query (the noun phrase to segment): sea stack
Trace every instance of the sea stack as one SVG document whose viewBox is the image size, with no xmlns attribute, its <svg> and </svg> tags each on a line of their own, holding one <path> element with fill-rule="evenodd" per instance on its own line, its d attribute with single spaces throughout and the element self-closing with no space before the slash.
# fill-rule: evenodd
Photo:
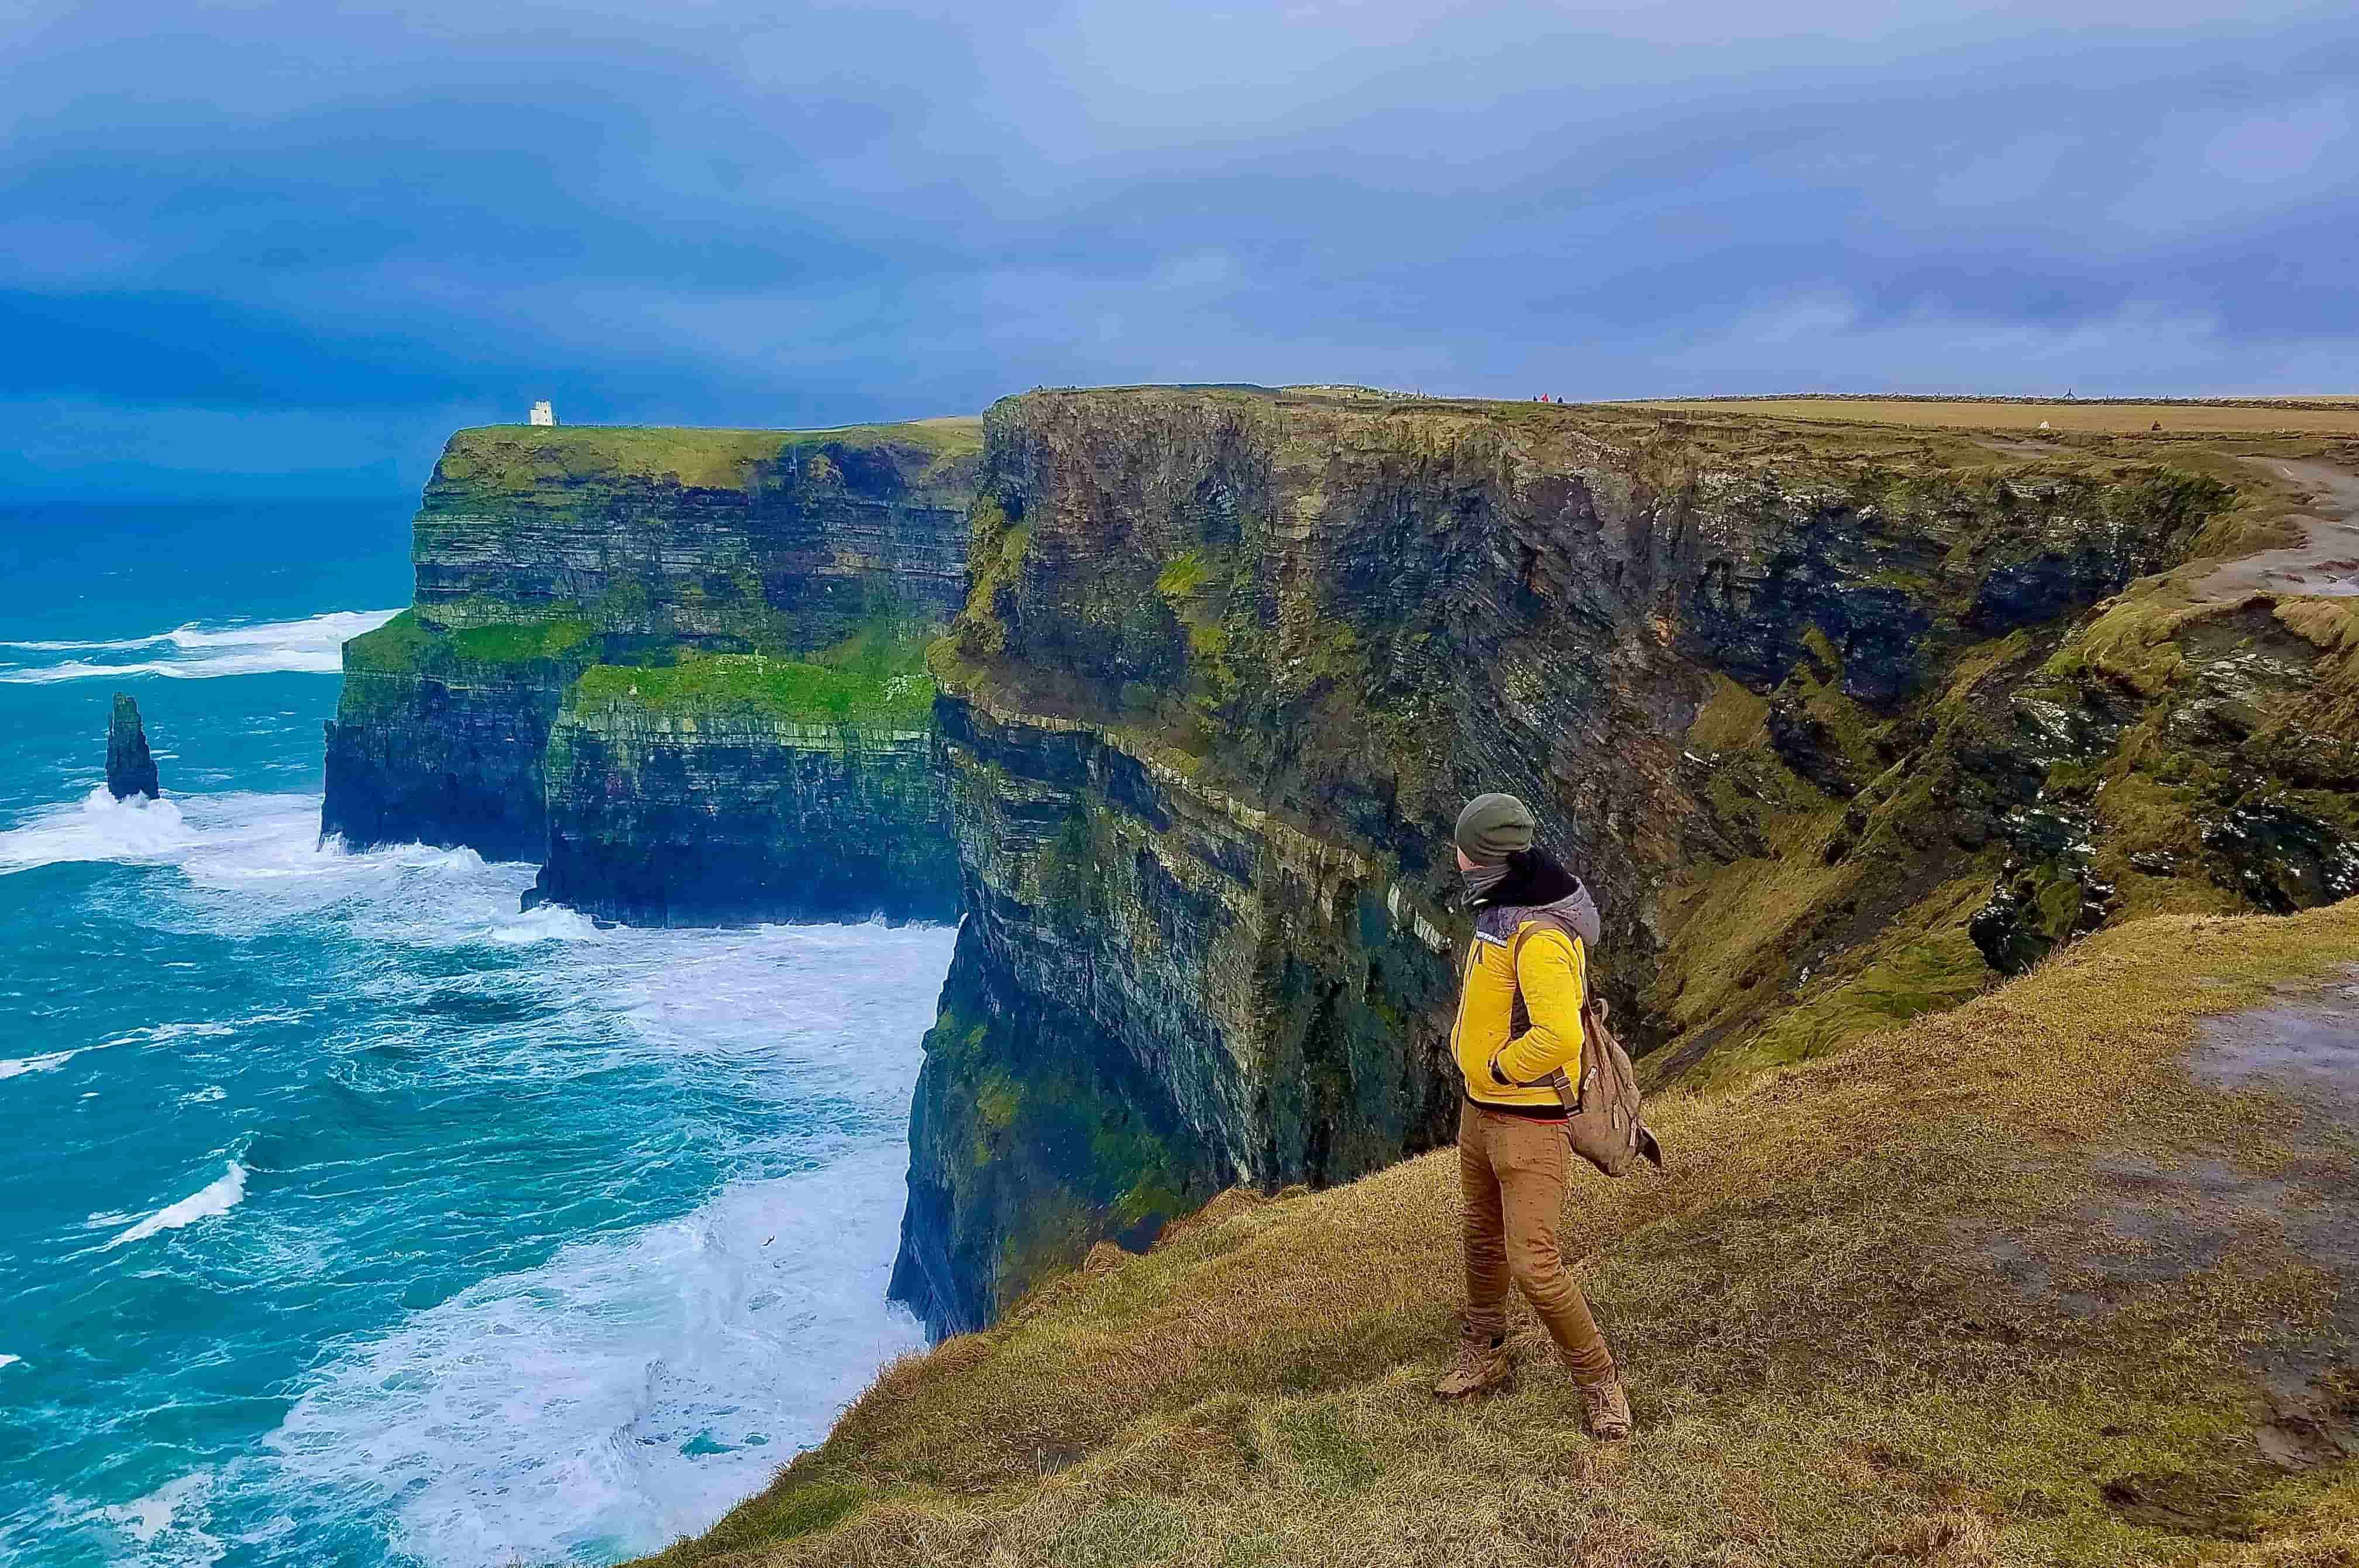
<svg viewBox="0 0 2359 1568">
<path fill-rule="evenodd" d="M 128 693 L 114 693 L 107 747 L 106 779 L 109 789 L 116 800 L 141 795 L 153 799 L 160 796 L 158 774 L 144 733 L 142 719 L 134 699 Z"/>
</svg>

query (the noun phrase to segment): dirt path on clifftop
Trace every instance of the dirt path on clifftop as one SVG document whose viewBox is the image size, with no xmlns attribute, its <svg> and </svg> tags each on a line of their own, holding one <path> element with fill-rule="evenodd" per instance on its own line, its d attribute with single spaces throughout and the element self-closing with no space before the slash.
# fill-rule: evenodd
<svg viewBox="0 0 2359 1568">
<path fill-rule="evenodd" d="M 2307 492 L 2303 507 L 2286 519 L 2304 536 L 2302 544 L 2261 552 L 2225 562 L 2192 584 L 2198 600 L 2225 600 L 2261 591 L 2325 596 L 2359 596 L 2359 477 L 2321 462 L 2276 458 L 2245 459 L 2251 465 Z"/>
</svg>

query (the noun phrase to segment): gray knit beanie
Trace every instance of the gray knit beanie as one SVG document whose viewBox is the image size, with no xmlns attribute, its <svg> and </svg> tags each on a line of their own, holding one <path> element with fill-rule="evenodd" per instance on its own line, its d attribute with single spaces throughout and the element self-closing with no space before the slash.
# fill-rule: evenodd
<svg viewBox="0 0 2359 1568">
<path fill-rule="evenodd" d="M 1502 793 L 1484 793 L 1469 801 L 1458 818 L 1454 835 L 1458 848 L 1472 861 L 1484 865 L 1503 863 L 1512 852 L 1530 849 L 1534 839 L 1535 821 L 1529 810 L 1516 797 Z"/>
</svg>

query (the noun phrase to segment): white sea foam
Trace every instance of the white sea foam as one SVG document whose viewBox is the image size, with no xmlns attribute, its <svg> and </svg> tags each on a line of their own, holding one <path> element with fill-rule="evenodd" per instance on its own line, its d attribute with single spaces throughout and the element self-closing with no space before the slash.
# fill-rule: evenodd
<svg viewBox="0 0 2359 1568">
<path fill-rule="evenodd" d="M 203 1530 L 214 1478 L 211 1471 L 200 1470 L 180 1477 L 132 1502 L 102 1510 L 100 1517 L 120 1529 L 140 1550 L 137 1562 L 176 1568 L 208 1568 L 225 1552 L 224 1543 Z"/>
<path fill-rule="evenodd" d="M 545 905 L 495 923 L 484 934 L 492 944 L 506 946 L 523 946 L 555 941 L 591 942 L 601 940 L 602 934 L 592 920 L 577 911 L 558 906 Z"/>
<path fill-rule="evenodd" d="M 164 1207 L 115 1236 L 102 1250 L 111 1249 L 228 1213 L 245 1199 L 247 1171 L 234 1160 L 228 1161 L 224 1174 L 190 1195 Z"/>
<path fill-rule="evenodd" d="M 131 1044 L 163 1043 L 184 1038 L 213 1038 L 234 1034 L 243 1023 L 268 1021 L 268 1017 L 231 1022 L 201 1021 L 142 1027 L 89 1045 L 20 1059 L 0 1060 L 0 1081 L 28 1073 L 52 1071 L 74 1058 L 93 1051 Z"/>
<path fill-rule="evenodd" d="M 860 1153 L 818 1171 L 732 1187 L 697 1213 L 625 1238 L 569 1246 L 542 1268 L 481 1282 L 336 1363 L 288 1414 L 268 1444 L 299 1477 L 375 1497 L 398 1514 L 401 1548 L 432 1563 L 451 1565 L 641 1552 L 710 1525 L 826 1428 L 885 1361 L 923 1342 L 913 1320 L 879 1310 L 898 1228 L 904 1156 L 889 1148 Z"/>
<path fill-rule="evenodd" d="M 332 673 L 340 669 L 342 643 L 380 626 L 398 611 L 336 611 L 297 620 L 217 626 L 194 624 L 141 637 L 97 641 L 26 641 L 0 643 L 0 648 L 30 653 L 163 651 L 158 658 L 120 662 L 76 659 L 54 663 L 20 663 L 0 669 L 0 683 L 48 683 L 89 679 L 119 679 L 146 674 L 179 679 L 201 679 L 285 671 Z"/>
<path fill-rule="evenodd" d="M 165 635 L 165 640 L 182 649 L 200 649 L 252 647 L 277 648 L 291 643 L 321 644 L 340 648 L 343 641 L 380 627 L 400 612 L 394 610 L 332 612 L 296 620 L 208 627 L 191 623 Z"/>
<path fill-rule="evenodd" d="M 117 801 L 103 784 L 76 803 L 47 809 L 21 826 L 0 833 L 0 875 L 59 863 L 94 861 L 131 862 L 169 858 L 195 844 L 196 836 L 175 800 L 139 797 Z"/>
<path fill-rule="evenodd" d="M 516 892 L 530 880 L 529 867 L 505 867 L 487 879 L 485 864 L 471 851 L 404 844 L 354 855 L 318 838 L 321 801 L 318 795 L 235 793 L 118 801 L 101 785 L 78 802 L 45 809 L 20 826 L 0 833 L 0 876 L 62 863 L 105 862 L 176 866 L 191 890 L 209 898 L 214 925 L 245 929 L 358 896 L 390 893 L 407 881 L 482 883 L 480 900 L 460 899 L 484 922 L 515 916 Z M 446 928 L 453 911 L 447 898 L 424 898 L 440 909 L 435 923 Z"/>
<path fill-rule="evenodd" d="M 349 1350 L 324 1368 L 268 1443 L 303 1493 L 342 1496 L 397 1518 L 399 1548 L 439 1568 L 515 1561 L 602 1560 L 658 1548 L 680 1532 L 703 1530 L 825 1430 L 885 1361 L 922 1343 L 918 1324 L 883 1303 L 905 1198 L 906 1151 L 898 1136 L 804 1126 L 781 1132 L 828 1163 L 793 1175 L 734 1182 L 682 1219 L 565 1247 L 542 1266 L 478 1283 Z M 566 928 L 549 909 L 481 924 L 446 909 L 440 942 L 502 942 L 501 931 L 545 922 L 583 939 L 527 970 L 562 1026 L 565 1049 L 546 1054 L 548 1073 L 601 1073 L 619 1056 L 684 1054 L 742 1062 L 748 1077 L 884 1106 L 904 1105 L 954 933 L 943 929 L 778 927 L 723 931 Z M 391 940 L 425 940 L 425 913 L 399 897 L 364 906 Z M 497 867 L 444 888 L 474 887 Z"/>
<path fill-rule="evenodd" d="M 378 991 L 373 1035 L 392 1040 L 439 1028 L 423 1002 L 463 989 L 531 1004 L 481 1029 L 433 1036 L 441 1069 L 477 1051 L 495 1072 L 598 1078 L 619 1062 L 677 1054 L 722 1060 L 738 1082 L 878 1107 L 860 1124 L 784 1116 L 764 1153 L 831 1161 L 804 1174 L 731 1184 L 681 1220 L 566 1247 L 542 1266 L 483 1282 L 332 1352 L 260 1457 L 231 1465 L 204 1496 L 153 1493 L 90 1528 L 129 1530 L 162 1519 L 134 1561 L 200 1563 L 220 1549 L 208 1530 L 244 1542 L 255 1538 L 218 1523 L 255 1488 L 397 1520 L 398 1546 L 438 1568 L 512 1561 L 610 1560 L 707 1526 L 824 1430 L 884 1361 L 920 1342 L 917 1325 L 882 1304 L 903 1203 L 906 1156 L 885 1107 L 904 1104 L 954 934 L 946 930 L 827 926 L 708 931 L 599 929 L 572 910 L 516 909 L 533 868 L 416 844 L 354 853 L 319 841 L 316 795 L 177 796 L 178 833 L 136 838 L 111 799 L 58 808 L 0 839 L 0 866 L 81 858 L 136 861 L 173 871 L 141 877 L 129 917 L 151 925 L 241 934 L 296 917 L 324 917 L 365 947 L 509 949 L 474 960 L 382 964 L 357 982 Z M 158 1213 L 92 1215 L 89 1239 L 117 1249 L 236 1207 L 246 1176 L 234 1160 L 220 1179 Z M 131 1031 L 102 1045 L 299 1021 L 282 1012 Z M 272 1235 L 273 1204 L 261 1198 L 228 1236 Z"/>
</svg>

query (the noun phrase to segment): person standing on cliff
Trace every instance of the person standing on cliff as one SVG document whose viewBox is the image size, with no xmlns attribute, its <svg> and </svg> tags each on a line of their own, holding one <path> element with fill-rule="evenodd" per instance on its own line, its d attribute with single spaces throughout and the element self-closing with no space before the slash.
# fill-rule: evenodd
<svg viewBox="0 0 2359 1568">
<path fill-rule="evenodd" d="M 1456 855 L 1477 921 L 1451 1045 L 1466 1086 L 1458 1131 L 1467 1301 L 1458 1357 L 1433 1387 L 1440 1398 L 1463 1398 L 1495 1387 L 1511 1376 L 1514 1361 L 1506 1342 L 1505 1307 L 1511 1280 L 1529 1301 L 1585 1399 L 1590 1433 L 1602 1440 L 1627 1438 L 1632 1425 L 1627 1396 L 1583 1294 L 1564 1266 L 1558 1239 L 1572 1153 L 1566 1131 L 1564 1105 L 1549 1081 L 1559 1072 L 1579 1081 L 1588 957 L 1600 932 L 1597 908 L 1583 885 L 1535 844 L 1531 811 L 1514 796 L 1490 792 L 1469 801 L 1455 824 Z"/>
</svg>

